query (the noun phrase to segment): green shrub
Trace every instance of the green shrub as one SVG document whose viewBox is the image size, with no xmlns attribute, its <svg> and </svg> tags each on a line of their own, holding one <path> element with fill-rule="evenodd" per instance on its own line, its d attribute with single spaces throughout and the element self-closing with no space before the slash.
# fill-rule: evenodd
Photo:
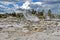
<svg viewBox="0 0 60 40">
<path fill-rule="evenodd" d="M 14 11 L 11 15 L 11 16 L 16 17 L 16 13 Z"/>
<path fill-rule="evenodd" d="M 7 18 L 7 14 L 3 14 L 2 17 L 3 18 Z"/>
<path fill-rule="evenodd" d="M 16 16 L 18 18 L 22 18 L 23 17 L 23 13 L 17 13 Z"/>
</svg>

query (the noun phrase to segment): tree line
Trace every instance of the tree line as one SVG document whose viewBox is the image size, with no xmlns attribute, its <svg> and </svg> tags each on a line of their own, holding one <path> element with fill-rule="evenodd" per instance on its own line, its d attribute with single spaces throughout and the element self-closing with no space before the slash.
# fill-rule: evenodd
<svg viewBox="0 0 60 40">
<path fill-rule="evenodd" d="M 45 13 L 44 9 L 40 12 L 38 12 L 34 10 L 32 10 L 32 14 L 36 15 L 38 18 L 43 19 L 47 16 L 50 18 L 56 18 L 53 16 L 55 15 L 51 13 L 53 12 L 49 9 L 47 13 Z"/>
<path fill-rule="evenodd" d="M 47 13 L 44 13 L 45 12 L 44 9 L 40 12 L 36 11 L 37 10 L 32 9 L 32 11 L 30 11 L 32 14 L 37 16 L 38 18 L 43 19 L 45 18 L 46 15 L 49 16 L 50 18 L 54 18 L 54 14 L 51 13 L 53 12 L 49 9 Z M 14 13 L 10 13 L 0 14 L 0 18 L 6 18 L 10 16 L 19 18 L 23 17 L 23 13 L 19 13 L 13 12 Z M 43 14 L 47 14 L 45 15 Z"/>
<path fill-rule="evenodd" d="M 19 13 L 13 12 L 14 13 L 10 13 L 0 14 L 0 18 L 6 18 L 10 16 L 19 18 L 23 17 L 23 13 Z"/>
</svg>

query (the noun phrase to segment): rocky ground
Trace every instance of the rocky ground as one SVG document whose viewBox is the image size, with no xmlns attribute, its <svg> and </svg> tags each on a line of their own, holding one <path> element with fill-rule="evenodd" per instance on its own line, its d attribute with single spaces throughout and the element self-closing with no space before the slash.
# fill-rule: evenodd
<svg viewBox="0 0 60 40">
<path fill-rule="evenodd" d="M 60 22 L 53 21 L 49 21 L 41 20 L 38 22 L 31 22 L 26 20 L 22 18 L 21 20 L 17 18 L 13 18 L 11 17 L 9 18 L 3 19 L 2 17 L 0 20 L 0 40 L 60 40 Z"/>
</svg>

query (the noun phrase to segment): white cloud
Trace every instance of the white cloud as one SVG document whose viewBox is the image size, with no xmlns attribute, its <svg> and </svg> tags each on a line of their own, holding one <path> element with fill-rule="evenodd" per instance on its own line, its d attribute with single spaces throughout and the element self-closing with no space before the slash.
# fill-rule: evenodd
<svg viewBox="0 0 60 40">
<path fill-rule="evenodd" d="M 28 5 L 33 5 L 31 6 L 36 5 L 41 6 L 42 4 L 42 2 L 31 2 L 27 1 L 19 8 L 26 9 L 30 9 L 32 8 Z"/>
<path fill-rule="evenodd" d="M 41 1 L 48 2 L 53 2 L 60 1 L 60 0 L 43 0 Z"/>
<path fill-rule="evenodd" d="M 42 5 L 42 2 L 32 2 L 32 4 Z"/>
<path fill-rule="evenodd" d="M 0 5 L 0 10 L 7 12 L 12 10 L 12 9 L 3 5 Z M 0 13 L 4 13 L 2 12 L 0 12 Z"/>
<path fill-rule="evenodd" d="M 0 4 L 0 8 L 5 8 L 5 6 L 1 5 Z"/>
<path fill-rule="evenodd" d="M 0 9 L 1 8 L 8 10 L 9 8 L 3 5 L 0 5 Z"/>
<path fill-rule="evenodd" d="M 30 9 L 29 4 L 30 6 L 30 2 L 28 1 L 27 1 L 19 8 L 26 9 Z"/>
<path fill-rule="evenodd" d="M 0 5 L 1 8 L 5 8 L 7 10 L 15 10 L 19 8 L 18 4 L 17 4 L 14 2 L 8 2 L 2 1 L 4 2 L 0 1 L 1 4 L 4 4 L 2 5 Z M 9 8 L 8 5 L 11 4 L 14 6 L 13 8 Z"/>
<path fill-rule="evenodd" d="M 0 0 L 0 1 L 4 1 L 15 2 L 22 2 L 29 1 L 33 1 L 31 0 Z"/>
<path fill-rule="evenodd" d="M 31 9 L 32 7 L 28 5 L 32 5 L 34 9 L 34 7 L 37 7 L 35 9 L 38 9 L 41 8 L 40 6 L 42 6 L 42 8 L 43 8 L 45 9 L 48 10 L 48 9 L 53 9 L 56 8 L 54 11 L 54 12 L 59 12 L 60 10 L 59 8 L 60 8 L 60 4 L 59 4 L 59 7 L 57 9 L 58 3 L 57 4 L 55 3 L 55 4 L 48 4 L 49 2 L 56 2 L 57 1 L 59 2 L 60 0 L 42 0 L 43 2 L 40 1 L 40 2 L 31 2 L 32 0 L 15 0 L 15 1 L 19 1 L 19 2 L 25 2 L 22 6 L 18 6 L 18 4 L 16 4 L 16 2 L 14 2 L 13 0 L 10 0 L 10 1 L 8 0 L 8 1 L 6 0 L 6 1 L 3 0 L 2 1 L 0 1 L 0 3 L 4 4 L 4 5 L 0 5 L 0 7 L 5 8 L 5 10 L 16 10 L 16 9 L 23 8 L 23 9 Z M 13 8 L 10 8 L 8 7 L 9 4 L 12 4 L 14 6 Z M 11 3 L 10 1 L 12 1 Z M 7 1 L 7 2 L 6 1 Z M 48 2 L 48 3 L 47 2 Z M 33 5 L 32 4 L 33 4 Z"/>
<path fill-rule="evenodd" d="M 46 12 L 47 11 L 50 9 L 52 10 L 52 13 L 60 13 L 59 11 L 60 9 L 59 10 L 60 6 L 59 8 L 59 3 L 55 3 L 57 4 L 44 4 L 43 3 L 42 8 L 44 8 Z"/>
<path fill-rule="evenodd" d="M 5 5 L 14 4 L 14 2 L 8 2 L 2 1 L 4 2 L 0 1 L 0 3 Z"/>
<path fill-rule="evenodd" d="M 16 4 L 14 4 L 14 6 L 13 10 L 15 11 L 21 7 Z"/>
</svg>

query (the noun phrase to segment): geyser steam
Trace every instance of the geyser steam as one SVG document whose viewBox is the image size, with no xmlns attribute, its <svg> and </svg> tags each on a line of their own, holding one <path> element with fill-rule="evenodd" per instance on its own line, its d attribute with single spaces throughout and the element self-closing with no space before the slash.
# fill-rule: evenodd
<svg viewBox="0 0 60 40">
<path fill-rule="evenodd" d="M 39 18 L 36 16 L 30 13 L 31 12 L 24 11 L 24 13 L 23 14 L 26 19 L 32 21 L 36 22 L 39 21 Z"/>
</svg>

